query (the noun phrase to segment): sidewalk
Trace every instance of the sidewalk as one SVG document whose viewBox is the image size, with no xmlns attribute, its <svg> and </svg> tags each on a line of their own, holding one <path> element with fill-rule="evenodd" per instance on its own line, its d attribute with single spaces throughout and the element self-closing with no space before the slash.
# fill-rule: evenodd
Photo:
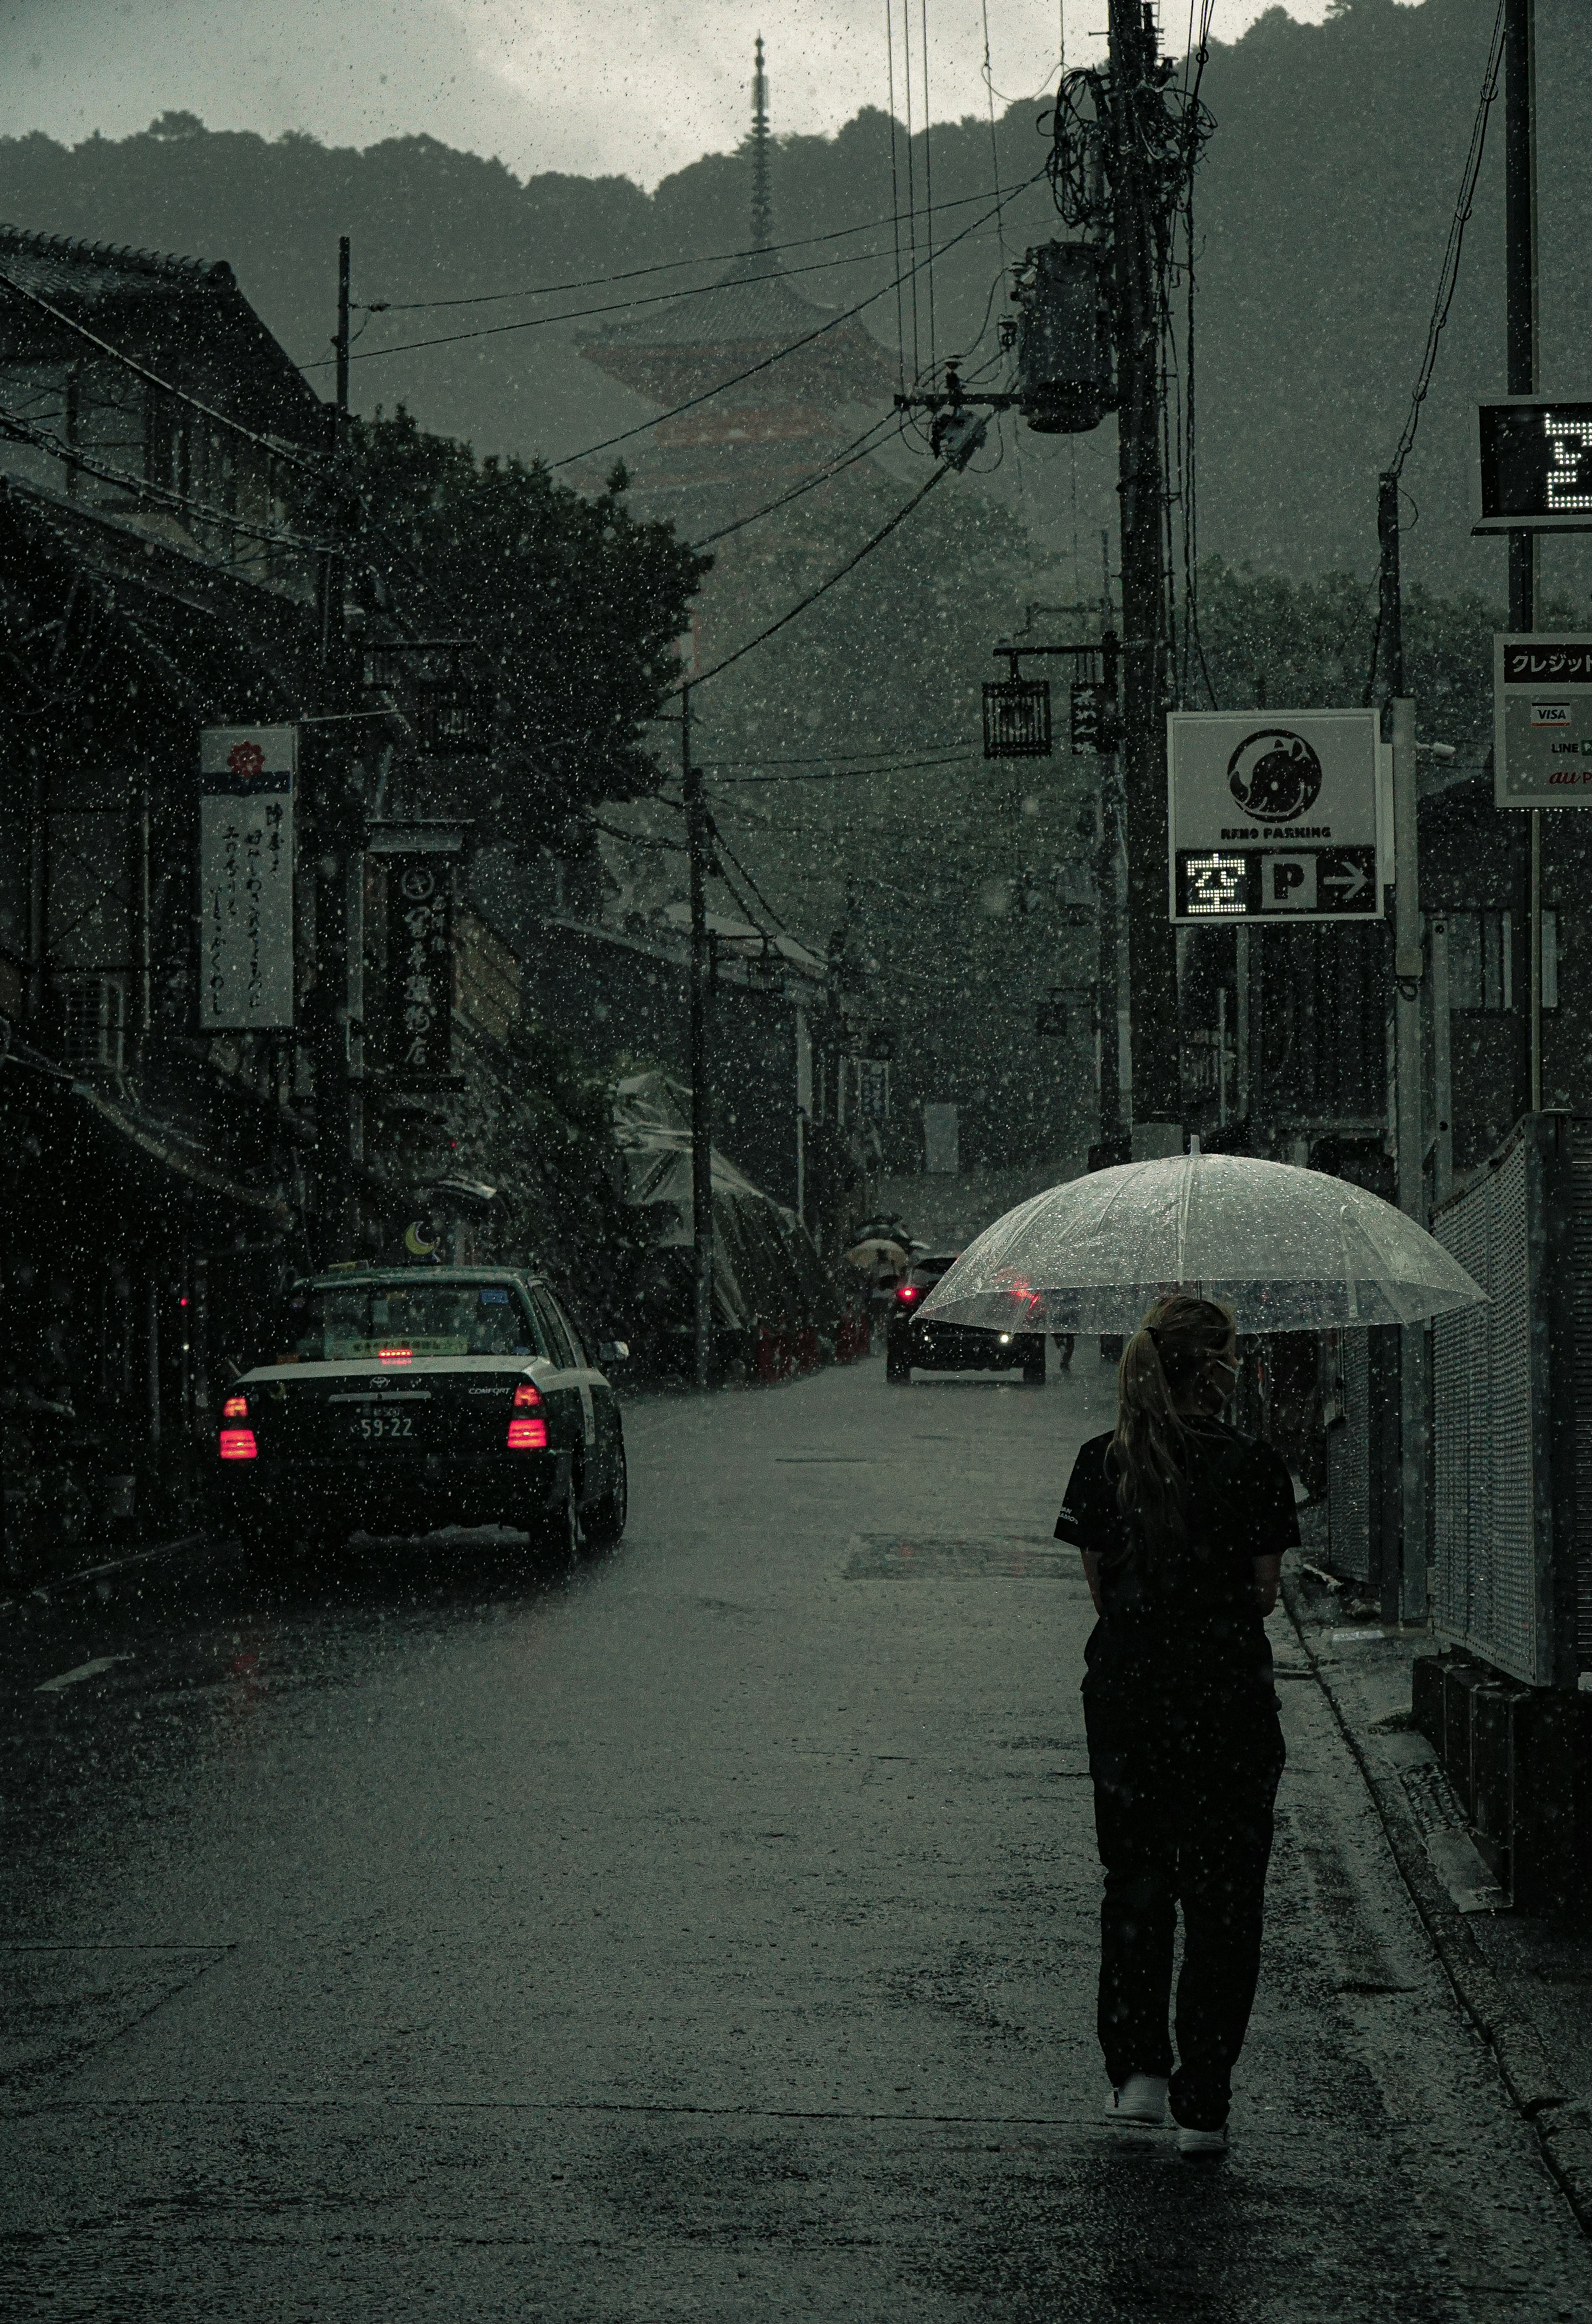
<svg viewBox="0 0 1592 2324">
<path fill-rule="evenodd" d="M 1464 1812 L 1431 1746 L 1411 1722 L 1412 1665 L 1436 1645 L 1428 1630 L 1386 1628 L 1349 1582 L 1333 1584 L 1312 1565 L 1311 1510 L 1300 1509 L 1305 1548 L 1287 1561 L 1282 1590 L 1303 1664 L 1322 1689 L 1371 1793 L 1398 1866 L 1463 2006 L 1495 2053 L 1515 2105 L 1535 2126 L 1545 2158 L 1585 2225 L 1592 2229 L 1592 1932 L 1560 1919 L 1514 1914 L 1470 1837 Z"/>
</svg>

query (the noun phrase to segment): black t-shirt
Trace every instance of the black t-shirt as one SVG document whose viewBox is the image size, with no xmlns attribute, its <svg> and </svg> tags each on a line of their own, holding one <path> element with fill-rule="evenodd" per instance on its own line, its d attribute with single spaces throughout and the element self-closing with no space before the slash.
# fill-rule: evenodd
<svg viewBox="0 0 1592 2324">
<path fill-rule="evenodd" d="M 1091 1674 L 1175 1683 L 1197 1692 L 1244 1679 L 1269 1680 L 1271 1658 L 1254 1586 L 1253 1561 L 1300 1543 L 1291 1480 L 1275 1450 L 1214 1419 L 1191 1423 L 1182 1442 L 1189 1487 L 1187 1540 L 1149 1554 L 1116 1501 L 1117 1479 L 1109 1434 L 1088 1441 L 1078 1454 L 1055 1536 L 1097 1555 L 1104 1613 L 1086 1653 Z"/>
</svg>

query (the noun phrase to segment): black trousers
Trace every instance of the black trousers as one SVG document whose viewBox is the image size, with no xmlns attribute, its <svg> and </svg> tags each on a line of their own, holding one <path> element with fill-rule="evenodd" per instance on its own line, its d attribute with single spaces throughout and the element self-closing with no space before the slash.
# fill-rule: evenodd
<svg viewBox="0 0 1592 2324">
<path fill-rule="evenodd" d="M 1232 2070 L 1243 2046 L 1257 1983 L 1274 1800 L 1286 1754 L 1270 1685 L 1202 1699 L 1092 1674 L 1083 1687 L 1098 1848 L 1104 1869 L 1097 2029 L 1109 2079 L 1118 2088 L 1134 2072 L 1171 2078 L 1173 2116 L 1188 2127 L 1217 2129 L 1227 2120 Z M 1176 1915 L 1181 1905 L 1185 1950 L 1177 1992 L 1175 2072 L 1168 2027 Z"/>
</svg>

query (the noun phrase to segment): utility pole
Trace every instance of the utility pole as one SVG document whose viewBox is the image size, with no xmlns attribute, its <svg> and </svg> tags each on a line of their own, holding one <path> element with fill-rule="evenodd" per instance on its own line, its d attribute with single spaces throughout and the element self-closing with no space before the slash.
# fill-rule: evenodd
<svg viewBox="0 0 1592 2324">
<path fill-rule="evenodd" d="M 1538 392 L 1539 285 L 1535 117 L 1535 0 L 1504 0 L 1506 380 L 1510 395 Z M 1541 942 L 1542 835 L 1541 810 L 1530 810 L 1529 963 L 1529 1108 L 1535 1114 L 1542 1103 Z M 1522 530 L 1508 534 L 1509 625 L 1513 632 L 1530 633 L 1536 621 L 1537 541 L 1534 532 Z"/>
<path fill-rule="evenodd" d="M 682 795 L 686 810 L 690 884 L 692 1221 L 694 1261 L 694 1378 L 699 1389 L 708 1387 L 713 1336 L 714 1229 L 711 1176 L 711 1117 L 709 1083 L 709 966 L 705 886 L 708 865 L 708 819 L 700 772 L 692 763 L 690 686 L 687 681 L 680 688 Z"/>
<path fill-rule="evenodd" d="M 340 454 L 344 447 L 349 403 L 350 303 L 351 240 L 346 235 L 339 238 L 338 257 L 338 322 L 335 347 L 336 363 L 335 389 L 337 449 Z"/>
<path fill-rule="evenodd" d="M 1123 687 L 1122 759 L 1126 797 L 1128 948 L 1134 1152 L 1144 1156 L 1181 1150 L 1181 1079 L 1175 936 L 1167 911 L 1168 821 L 1164 677 L 1164 614 L 1157 212 L 1159 196 L 1149 164 L 1157 142 L 1147 133 L 1150 110 L 1161 115 L 1156 28 L 1144 0 L 1109 0 L 1111 168 L 1116 305 Z"/>
<path fill-rule="evenodd" d="M 362 1073 L 364 807 L 350 795 L 344 727 L 333 722 L 300 761 L 306 796 L 305 838 L 313 852 L 315 980 L 307 1011 L 315 1088 L 317 1205 L 328 1242 L 319 1258 L 356 1256 L 363 1233 L 356 1171 L 365 1157 Z M 338 244 L 335 394 L 329 419 L 327 523 L 333 543 L 321 558 L 319 649 L 321 710 L 335 720 L 344 691 L 347 650 L 342 613 L 346 564 L 339 544 L 347 521 L 345 477 L 348 392 L 350 242 L 345 235 Z"/>
<path fill-rule="evenodd" d="M 1103 702 L 1098 757 L 1100 821 L 1097 863 L 1098 912 L 1097 1007 L 1100 1045 L 1099 1082 L 1099 1141 L 1103 1164 L 1107 1167 L 1123 1159 L 1120 1073 L 1118 864 L 1121 840 L 1117 793 L 1116 724 L 1118 642 L 1110 627 L 1110 604 L 1106 601 L 1102 647 Z"/>
</svg>

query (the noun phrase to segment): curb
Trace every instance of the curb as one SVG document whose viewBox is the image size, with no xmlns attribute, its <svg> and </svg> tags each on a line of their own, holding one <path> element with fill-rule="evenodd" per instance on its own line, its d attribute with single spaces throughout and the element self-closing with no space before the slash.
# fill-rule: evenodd
<svg viewBox="0 0 1592 2324">
<path fill-rule="evenodd" d="M 34 1583 L 15 1583 L 0 1600 L 0 1618 L 22 1615 L 33 1609 L 49 1609 L 54 1602 L 83 1591 L 95 1589 L 118 1576 L 177 1557 L 200 1545 L 207 1537 L 202 1531 L 194 1531 L 63 1575 L 52 1576 Z"/>
<path fill-rule="evenodd" d="M 1299 1610 L 1297 1584 L 1285 1575 L 1282 1592 L 1295 1635 L 1375 1807 L 1395 1863 L 1461 2006 L 1490 2048 L 1516 2110 L 1533 2125 L 1546 2165 L 1564 2192 L 1581 2227 L 1592 2235 L 1592 2114 L 1587 2101 L 1569 2102 L 1537 2029 L 1510 1998 L 1436 1874 L 1398 1784 L 1375 1771 L 1310 1641 Z"/>
</svg>

